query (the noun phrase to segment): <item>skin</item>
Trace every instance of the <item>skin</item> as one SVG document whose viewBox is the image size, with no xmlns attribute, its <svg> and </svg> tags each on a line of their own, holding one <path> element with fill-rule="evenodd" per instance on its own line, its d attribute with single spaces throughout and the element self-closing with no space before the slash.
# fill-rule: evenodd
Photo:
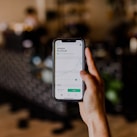
<svg viewBox="0 0 137 137">
<path fill-rule="evenodd" d="M 88 47 L 85 50 L 85 54 L 89 72 L 83 71 L 80 72 L 81 77 L 82 79 L 85 83 L 86 87 L 84 95 L 83 102 L 79 102 L 79 107 L 81 116 L 88 128 L 89 137 L 111 137 L 109 128 L 106 114 L 105 110 L 104 91 L 104 84 L 95 65 L 92 55 Z"/>
</svg>

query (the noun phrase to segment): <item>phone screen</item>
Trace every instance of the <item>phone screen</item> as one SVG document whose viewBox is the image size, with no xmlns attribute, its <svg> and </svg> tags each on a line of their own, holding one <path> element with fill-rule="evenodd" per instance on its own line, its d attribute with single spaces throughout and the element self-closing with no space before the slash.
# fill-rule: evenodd
<svg viewBox="0 0 137 137">
<path fill-rule="evenodd" d="M 82 100 L 83 96 L 84 85 L 82 80 L 80 76 L 80 71 L 84 69 L 84 41 L 80 39 L 74 40 L 76 39 L 68 40 L 63 40 L 57 39 L 56 41 L 55 39 L 53 46 L 54 44 L 54 76 L 53 74 L 54 78 L 54 95 L 55 99 L 60 100 Z"/>
</svg>

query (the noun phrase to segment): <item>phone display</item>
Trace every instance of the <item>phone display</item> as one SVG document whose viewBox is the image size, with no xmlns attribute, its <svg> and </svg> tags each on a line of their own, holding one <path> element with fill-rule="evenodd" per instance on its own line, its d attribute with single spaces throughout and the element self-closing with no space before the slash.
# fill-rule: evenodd
<svg viewBox="0 0 137 137">
<path fill-rule="evenodd" d="M 84 70 L 85 63 L 84 62 L 85 60 L 84 55 L 84 51 L 85 47 L 84 40 L 80 39 L 55 39 L 53 43 L 53 57 L 54 65 L 53 84 L 53 88 L 54 98 L 58 100 L 70 100 L 79 101 L 83 99 L 84 84 L 80 76 L 80 71 L 83 70 Z"/>
</svg>

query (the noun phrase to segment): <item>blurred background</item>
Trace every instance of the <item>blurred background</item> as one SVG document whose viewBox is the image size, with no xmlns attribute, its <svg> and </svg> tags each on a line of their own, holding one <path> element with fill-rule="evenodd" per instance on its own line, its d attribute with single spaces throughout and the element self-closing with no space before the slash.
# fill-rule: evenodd
<svg viewBox="0 0 137 137">
<path fill-rule="evenodd" d="M 0 0 L 0 137 L 32 137 L 49 137 L 60 136 L 67 137 L 80 136 L 78 137 L 88 136 L 86 127 L 80 117 L 77 103 L 71 103 L 57 102 L 51 97 L 52 85 L 52 43 L 53 39 L 60 37 L 80 37 L 84 38 L 93 55 L 98 69 L 105 83 L 105 91 L 106 109 L 111 131 L 113 136 L 122 137 L 137 137 L 136 125 L 137 127 L 137 91 L 136 87 L 137 81 L 137 6 L 137 0 L 55 0 L 4 0 Z"/>
</svg>

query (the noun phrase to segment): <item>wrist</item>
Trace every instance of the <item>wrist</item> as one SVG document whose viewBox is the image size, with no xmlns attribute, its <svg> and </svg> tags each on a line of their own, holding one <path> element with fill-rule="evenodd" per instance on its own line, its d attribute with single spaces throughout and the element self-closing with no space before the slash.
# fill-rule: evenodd
<svg viewBox="0 0 137 137">
<path fill-rule="evenodd" d="M 87 116 L 87 124 L 86 122 L 87 126 L 89 126 L 93 123 L 100 122 L 101 121 L 105 121 L 107 116 L 106 117 L 106 113 L 105 110 L 102 110 L 98 111 L 100 110 L 95 111 L 97 110 L 93 111 L 92 113 L 89 113 L 91 114 Z"/>
<path fill-rule="evenodd" d="M 92 137 L 99 137 L 97 136 L 106 137 L 110 137 L 110 133 L 108 124 L 107 117 L 105 113 L 101 114 L 99 113 L 95 113 L 97 114 L 92 114 L 91 118 L 88 119 L 87 125 L 89 133 L 89 137 L 91 136 Z"/>
</svg>

